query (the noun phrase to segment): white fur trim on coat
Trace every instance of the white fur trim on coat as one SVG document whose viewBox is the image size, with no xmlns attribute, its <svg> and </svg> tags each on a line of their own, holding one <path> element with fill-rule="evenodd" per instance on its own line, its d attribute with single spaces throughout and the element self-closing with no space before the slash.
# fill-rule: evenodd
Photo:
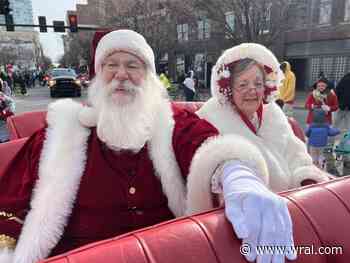
<svg viewBox="0 0 350 263">
<path fill-rule="evenodd" d="M 185 202 L 186 190 L 184 181 L 173 150 L 172 140 L 175 123 L 170 103 L 166 101 L 162 103 L 161 108 L 159 112 L 157 125 L 154 130 L 155 134 L 153 135 L 149 144 L 149 153 L 153 163 L 156 174 L 160 179 L 163 191 L 167 197 L 169 207 L 176 217 L 183 216 L 185 211 Z"/>
<path fill-rule="evenodd" d="M 269 187 L 273 192 L 278 192 L 290 189 L 299 186 L 295 184 L 298 180 L 294 180 L 295 171 L 301 167 L 313 167 L 312 159 L 307 152 L 306 145 L 299 139 L 295 136 L 289 123 L 286 117 L 280 108 L 274 103 L 264 104 L 263 117 L 260 129 L 258 131 L 258 136 L 251 132 L 231 105 L 219 103 L 217 99 L 211 98 L 201 107 L 197 113 L 200 117 L 205 119 L 217 128 L 221 134 L 225 135 L 230 134 L 236 134 L 246 138 L 250 142 L 256 146 L 262 154 L 267 165 L 270 176 Z M 305 174 L 305 178 L 314 179 L 317 177 Z M 327 180 L 323 173 L 320 173 L 318 177 Z M 300 170 L 301 173 L 308 170 Z"/>
<path fill-rule="evenodd" d="M 62 235 L 72 210 L 79 186 L 80 180 L 84 170 L 86 161 L 87 139 L 90 133 L 89 129 L 82 127 L 78 119 L 78 113 L 81 109 L 82 105 L 69 99 L 59 100 L 49 105 L 47 120 L 48 126 L 46 139 L 44 143 L 40 159 L 39 172 L 39 178 L 34 188 L 31 203 L 31 208 L 25 220 L 14 254 L 14 262 L 19 263 L 33 263 L 45 258 L 49 255 L 52 249 L 56 246 Z"/>
<path fill-rule="evenodd" d="M 227 135 L 225 136 L 218 136 L 213 138 L 209 138 L 197 151 L 192 161 L 187 181 L 187 206 L 186 213 L 187 215 L 196 213 L 213 207 L 211 188 L 211 179 L 216 169 L 221 164 L 226 161 L 233 160 L 238 160 L 248 164 L 251 167 L 256 170 L 258 174 L 267 186 L 269 183 L 269 177 L 267 167 L 265 161 L 258 148 L 244 137 L 237 135 Z"/>
<path fill-rule="evenodd" d="M 98 120 L 98 114 L 95 108 L 88 106 L 84 106 L 80 111 L 78 115 L 78 118 L 81 124 L 86 127 L 96 127 Z"/>
<path fill-rule="evenodd" d="M 218 84 L 218 81 L 220 78 L 218 71 L 222 66 L 238 61 L 242 59 L 249 58 L 254 60 L 263 65 L 265 65 L 272 69 L 276 77 L 276 86 L 278 86 L 284 78 L 284 75 L 279 66 L 279 62 L 273 53 L 269 49 L 264 46 L 260 44 L 254 43 L 242 43 L 242 44 L 235 46 L 224 51 L 224 53 L 220 56 L 215 65 L 212 69 L 211 80 L 211 92 L 213 97 L 218 99 L 221 103 L 227 103 L 227 98 L 220 92 L 220 88 Z"/>
<path fill-rule="evenodd" d="M 325 172 L 321 170 L 314 165 L 308 165 L 310 166 L 305 166 L 298 168 L 293 172 L 291 188 L 295 188 L 300 187 L 301 183 L 305 180 L 309 179 L 314 180 L 318 183 L 324 182 L 329 180 L 329 175 Z"/>
<path fill-rule="evenodd" d="M 12 263 L 13 261 L 13 250 L 5 248 L 4 249 L 0 249 L 0 262 L 3 263 Z"/>
</svg>

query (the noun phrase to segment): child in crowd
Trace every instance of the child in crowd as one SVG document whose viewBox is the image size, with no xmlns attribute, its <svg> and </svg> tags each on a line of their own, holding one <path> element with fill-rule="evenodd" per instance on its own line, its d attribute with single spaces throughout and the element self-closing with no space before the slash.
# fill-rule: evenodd
<svg viewBox="0 0 350 263">
<path fill-rule="evenodd" d="M 327 160 L 323 153 L 325 149 L 328 144 L 328 138 L 331 136 L 335 136 L 339 134 L 340 130 L 336 128 L 331 127 L 328 123 L 326 117 L 326 113 L 323 109 L 319 108 L 315 108 L 313 111 L 313 121 L 311 125 L 307 129 L 305 133 L 308 138 L 309 151 L 315 165 L 322 169 L 325 169 Z"/>
</svg>

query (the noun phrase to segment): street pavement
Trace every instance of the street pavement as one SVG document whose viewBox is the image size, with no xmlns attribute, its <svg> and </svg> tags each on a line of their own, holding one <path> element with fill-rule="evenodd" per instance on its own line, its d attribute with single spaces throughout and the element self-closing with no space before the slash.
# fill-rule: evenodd
<svg viewBox="0 0 350 263">
<path fill-rule="evenodd" d="M 49 90 L 47 86 L 42 87 L 38 85 L 33 88 L 28 89 L 27 96 L 20 95 L 12 96 L 16 104 L 16 109 L 15 113 L 18 114 L 25 112 L 31 111 L 35 111 L 46 110 L 49 103 L 50 103 L 60 98 L 51 98 Z M 6 127 L 6 123 L 4 121 L 0 121 L 0 142 L 6 141 L 8 139 L 8 135 Z M 71 98 L 78 101 L 82 101 L 86 99 L 87 94 L 87 90 L 83 88 L 82 93 L 82 97 L 78 98 Z"/>
</svg>

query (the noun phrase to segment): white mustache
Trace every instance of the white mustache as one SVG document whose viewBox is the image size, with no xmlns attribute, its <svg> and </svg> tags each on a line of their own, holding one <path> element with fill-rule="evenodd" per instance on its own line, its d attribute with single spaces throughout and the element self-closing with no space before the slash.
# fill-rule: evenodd
<svg viewBox="0 0 350 263">
<path fill-rule="evenodd" d="M 131 83 L 131 82 L 127 80 L 128 81 L 121 82 L 117 80 L 113 80 L 109 85 L 108 83 L 108 90 L 112 93 L 117 90 L 128 91 L 126 92 L 136 93 L 138 89 L 137 88 L 136 86 Z"/>
</svg>

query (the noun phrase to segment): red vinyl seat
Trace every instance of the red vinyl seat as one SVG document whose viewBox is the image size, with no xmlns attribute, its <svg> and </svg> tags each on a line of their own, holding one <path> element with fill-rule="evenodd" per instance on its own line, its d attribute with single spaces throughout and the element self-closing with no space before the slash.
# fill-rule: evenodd
<svg viewBox="0 0 350 263">
<path fill-rule="evenodd" d="M 41 128 L 45 126 L 46 120 L 46 111 L 36 111 L 34 112 L 29 112 L 18 114 L 12 116 L 7 119 L 7 124 L 10 137 L 10 140 L 12 140 L 31 136 L 34 132 Z M 184 102 L 172 102 L 177 106 L 175 107 L 183 108 L 190 111 L 194 112 L 198 110 L 203 104 L 203 102 Z M 293 118 L 289 118 L 289 122 L 296 136 L 305 142 L 305 137 L 304 132 L 297 121 Z"/>
<path fill-rule="evenodd" d="M 7 126 L 9 133 L 10 140 L 14 140 L 17 139 L 31 136 L 34 132 L 45 126 L 46 120 L 46 111 L 33 111 L 31 112 L 27 112 L 19 114 L 13 115 L 7 118 Z"/>
<path fill-rule="evenodd" d="M 27 138 L 21 138 L 16 140 L 10 141 L 4 143 L 0 143 L 0 179 L 2 175 L 6 170 L 12 159 L 13 160 L 15 156 L 16 155 L 27 140 Z"/>
<path fill-rule="evenodd" d="M 241 241 L 236 238 L 230 224 L 225 218 L 224 210 L 222 208 L 183 218 L 167 222 L 110 239 L 91 244 L 41 262 L 46 263 L 93 263 L 97 262 L 110 263 L 144 263 L 148 262 L 157 263 L 199 263 L 213 263 L 217 262 L 224 263 L 247 263 L 240 253 Z M 294 263 L 350 263 L 350 233 L 348 224 L 350 220 L 350 178 L 346 177 L 326 183 L 310 186 L 281 193 L 287 199 L 294 226 L 294 236 L 295 244 L 301 252 Z M 327 255 L 319 254 L 327 251 Z M 311 254 L 312 249 L 315 253 Z"/>
</svg>

